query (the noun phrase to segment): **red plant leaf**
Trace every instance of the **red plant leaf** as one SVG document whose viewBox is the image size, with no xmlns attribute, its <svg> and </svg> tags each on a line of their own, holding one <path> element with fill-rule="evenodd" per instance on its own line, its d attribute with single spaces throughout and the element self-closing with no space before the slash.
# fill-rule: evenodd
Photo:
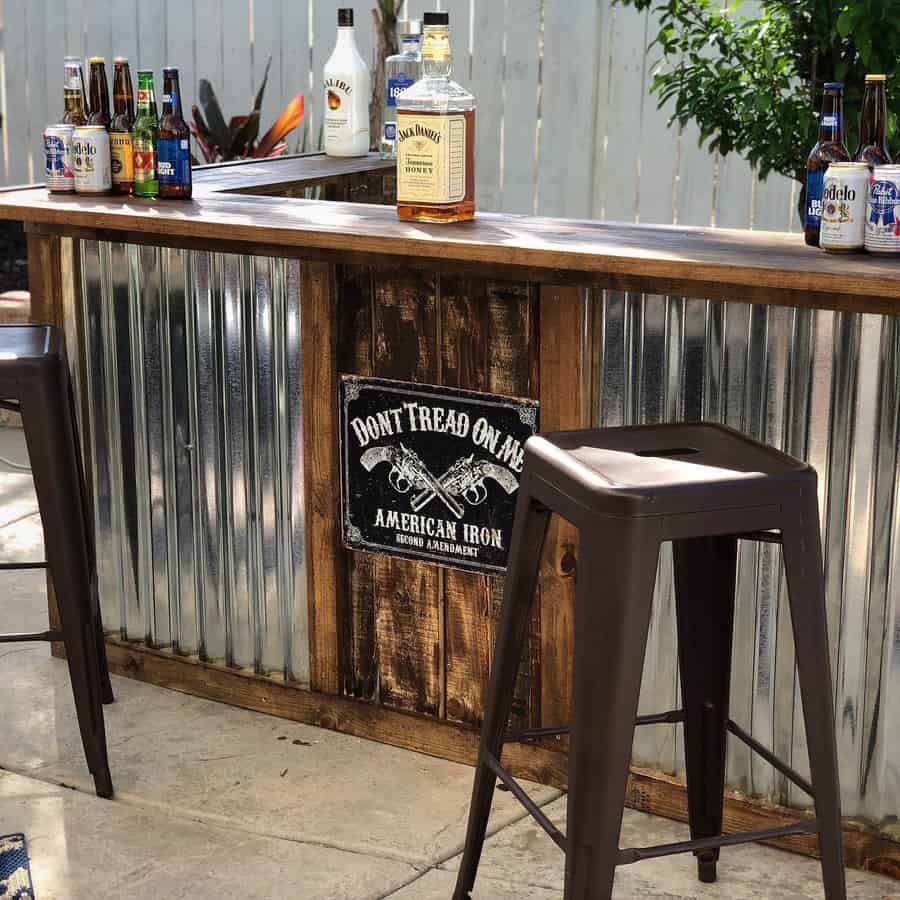
<svg viewBox="0 0 900 900">
<path fill-rule="evenodd" d="M 253 152 L 253 157 L 266 157 L 270 155 L 274 147 L 285 138 L 288 134 L 299 126 L 303 118 L 304 112 L 304 98 L 302 93 L 298 93 L 287 105 L 281 114 L 261 140 Z"/>
</svg>

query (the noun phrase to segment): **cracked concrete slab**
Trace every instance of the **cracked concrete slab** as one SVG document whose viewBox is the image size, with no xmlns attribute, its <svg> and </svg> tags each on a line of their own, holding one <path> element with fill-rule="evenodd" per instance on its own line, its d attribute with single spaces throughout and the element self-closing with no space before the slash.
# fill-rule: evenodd
<svg viewBox="0 0 900 900">
<path fill-rule="evenodd" d="M 712 885 L 700 884 L 696 877 L 696 865 L 692 854 L 682 854 L 621 867 L 617 871 L 613 900 L 649 900 L 654 897 L 669 900 L 761 900 L 818 900 L 823 897 L 819 863 L 813 859 L 754 844 L 722 849 L 718 882 Z M 488 900 L 493 882 L 519 884 L 525 888 L 546 888 L 561 897 L 564 875 L 564 855 L 530 818 L 507 828 L 486 841 L 478 876 L 486 880 L 486 889 L 477 881 L 472 900 Z M 620 846 L 647 846 L 689 839 L 687 825 L 625 809 Z M 847 875 L 847 894 L 855 900 L 898 900 L 900 889 L 894 880 L 849 869 Z M 566 799 L 561 798 L 546 806 L 544 810 L 555 824 L 565 832 Z M 456 871 L 460 858 L 455 857 L 440 868 Z"/>
<path fill-rule="evenodd" d="M 27 838 L 35 895 L 42 900 L 94 900 L 99 897 L 156 900 L 165 897 L 216 898 L 220 900 L 270 900 L 277 897 L 301 897 L 305 900 L 375 900 L 393 892 L 416 875 L 414 867 L 398 861 L 326 847 L 262 837 L 240 827 L 226 828 L 204 825 L 154 811 L 109 801 L 0 771 L 0 820 L 4 833 L 25 832 Z"/>
</svg>

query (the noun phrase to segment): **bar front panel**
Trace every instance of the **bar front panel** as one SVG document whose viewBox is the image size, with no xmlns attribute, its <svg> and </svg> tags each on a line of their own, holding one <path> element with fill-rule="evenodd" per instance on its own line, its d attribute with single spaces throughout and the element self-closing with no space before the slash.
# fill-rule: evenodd
<svg viewBox="0 0 900 900">
<path fill-rule="evenodd" d="M 126 639 L 306 685 L 309 668 L 304 544 L 300 354 L 300 263 L 286 260 L 84 241 L 74 244 L 80 273 L 82 421 L 89 444 L 102 606 L 107 629 Z M 594 422 L 605 425 L 707 419 L 724 422 L 813 462 L 819 472 L 845 814 L 885 823 L 900 810 L 900 617 L 900 321 L 896 318 L 585 290 L 583 339 Z M 340 371 L 394 376 L 401 342 L 417 365 L 402 377 L 526 395 L 535 389 L 528 371 L 534 349 L 534 285 L 339 266 L 336 281 Z M 425 567 L 422 577 L 390 590 L 391 562 L 352 554 L 342 643 L 346 694 L 478 725 L 501 582 Z M 732 717 L 801 771 L 808 767 L 779 548 L 743 544 L 740 558 L 732 700 Z M 669 709 L 679 704 L 671 552 L 664 547 L 645 671 L 641 712 Z M 730 742 L 729 783 L 749 794 L 805 807 L 809 801 L 737 742 Z M 637 730 L 635 763 L 682 774 L 681 732 L 670 725 Z M 522 719 L 541 721 L 533 689 L 540 671 L 536 631 L 521 685 Z M 435 686 L 435 702 L 417 703 L 419 682 Z M 508 346 L 514 371 L 494 348 Z M 423 628 L 422 607 L 433 612 Z"/>
<path fill-rule="evenodd" d="M 121 638 L 304 684 L 308 681 L 307 603 L 304 553 L 300 360 L 299 263 L 287 260 L 81 240 L 75 243 L 80 272 L 82 426 L 89 446 L 99 564 L 100 594 L 105 627 Z"/>
</svg>

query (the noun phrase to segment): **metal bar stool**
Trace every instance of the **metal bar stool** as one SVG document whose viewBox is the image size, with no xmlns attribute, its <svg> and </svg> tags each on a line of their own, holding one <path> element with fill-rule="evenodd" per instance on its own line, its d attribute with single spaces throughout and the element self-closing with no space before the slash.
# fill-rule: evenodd
<svg viewBox="0 0 900 900">
<path fill-rule="evenodd" d="M 34 633 L 0 635 L 0 643 L 60 640 L 64 642 L 83 747 L 98 797 L 111 797 L 113 790 L 108 763 L 102 702 L 113 702 L 96 589 L 94 552 L 73 413 L 73 401 L 62 332 L 52 326 L 0 326 L 0 405 L 21 414 L 45 538 L 47 563 L 0 564 L 0 569 L 49 568 L 58 605 L 61 629 Z"/>
<path fill-rule="evenodd" d="M 609 900 L 616 866 L 686 851 L 696 853 L 700 881 L 715 881 L 719 847 L 799 833 L 818 833 L 826 900 L 846 900 L 838 776 L 815 470 L 721 425 L 647 426 L 548 434 L 527 441 L 502 611 L 463 856 L 454 900 L 467 900 L 474 885 L 497 778 L 505 784 L 566 854 L 565 900 Z M 812 779 L 810 784 L 728 718 L 738 539 L 780 542 L 783 546 Z M 516 674 L 526 635 L 544 538 L 552 511 L 580 528 L 571 726 L 506 734 Z M 657 847 L 619 849 L 619 841 L 634 725 L 683 722 L 691 840 Z M 814 798 L 816 816 L 784 827 L 728 836 L 722 834 L 726 736 L 731 733 Z M 676 600 L 683 709 L 637 717 L 639 695 L 660 543 L 674 541 Z M 500 763 L 503 741 L 570 732 L 567 835 L 561 834 Z"/>
</svg>

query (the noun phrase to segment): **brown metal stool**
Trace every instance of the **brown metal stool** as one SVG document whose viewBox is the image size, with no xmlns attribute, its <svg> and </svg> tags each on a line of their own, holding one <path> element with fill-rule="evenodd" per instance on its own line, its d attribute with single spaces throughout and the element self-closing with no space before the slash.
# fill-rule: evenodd
<svg viewBox="0 0 900 900">
<path fill-rule="evenodd" d="M 818 833 L 826 900 L 846 900 L 837 762 L 815 471 L 805 464 L 719 425 L 663 425 L 549 434 L 529 439 L 520 487 L 503 604 L 463 858 L 455 891 L 456 900 L 468 898 L 475 882 L 496 780 L 504 783 L 566 854 L 565 900 L 609 900 L 616 866 L 686 851 L 697 854 L 700 881 L 715 881 L 719 847 L 799 833 Z M 807 782 L 728 718 L 738 539 L 781 542 L 787 576 L 812 780 Z M 528 626 L 542 548 L 551 511 L 559 514 L 580 528 L 571 726 L 506 734 L 516 675 Z M 691 840 L 657 847 L 618 848 L 634 725 L 683 722 Z M 815 799 L 816 817 L 780 828 L 722 836 L 726 736 L 730 732 Z M 660 543 L 674 541 L 676 600 L 683 709 L 637 717 L 639 694 Z M 562 835 L 500 764 L 504 740 L 570 732 L 567 835 Z"/>
<path fill-rule="evenodd" d="M 102 702 L 113 702 L 96 589 L 94 555 L 73 413 L 73 402 L 62 332 L 50 326 L 0 326 L 0 407 L 21 413 L 43 528 L 47 563 L 0 564 L 0 570 L 48 568 L 52 577 L 62 629 L 35 633 L 0 635 L 0 643 L 28 641 L 64 641 L 84 751 L 99 797 L 111 797 L 113 790 L 108 763 Z"/>
</svg>

